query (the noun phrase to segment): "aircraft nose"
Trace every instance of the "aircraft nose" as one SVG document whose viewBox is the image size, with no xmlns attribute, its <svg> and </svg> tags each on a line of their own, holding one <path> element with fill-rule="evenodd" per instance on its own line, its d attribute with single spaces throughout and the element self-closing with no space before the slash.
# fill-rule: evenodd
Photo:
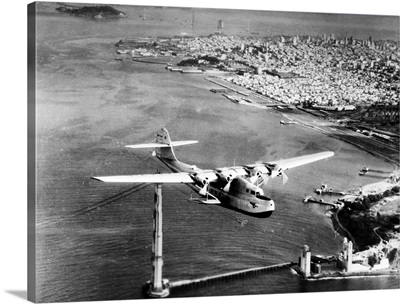
<svg viewBox="0 0 400 304">
<path fill-rule="evenodd" d="M 273 200 L 271 199 L 269 202 L 269 207 L 272 209 L 270 210 L 275 210 L 275 204 Z"/>
</svg>

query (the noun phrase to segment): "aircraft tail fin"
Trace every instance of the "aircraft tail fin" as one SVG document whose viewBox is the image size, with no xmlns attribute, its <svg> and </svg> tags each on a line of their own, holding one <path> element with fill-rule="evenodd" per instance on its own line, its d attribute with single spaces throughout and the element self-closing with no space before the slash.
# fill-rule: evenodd
<svg viewBox="0 0 400 304">
<path fill-rule="evenodd" d="M 156 148 L 156 153 L 159 157 L 170 160 L 174 160 L 177 161 L 173 148 L 169 133 L 166 128 L 162 128 L 157 132 L 156 143 L 167 145 L 163 147 Z"/>
<path fill-rule="evenodd" d="M 161 128 L 157 133 L 156 139 L 156 143 L 143 144 L 131 145 L 125 147 L 132 148 L 155 148 L 156 155 L 164 159 L 178 161 L 173 150 L 173 146 L 178 146 L 192 144 L 199 142 L 193 140 L 189 141 L 171 141 L 169 133 L 166 128 Z"/>
</svg>

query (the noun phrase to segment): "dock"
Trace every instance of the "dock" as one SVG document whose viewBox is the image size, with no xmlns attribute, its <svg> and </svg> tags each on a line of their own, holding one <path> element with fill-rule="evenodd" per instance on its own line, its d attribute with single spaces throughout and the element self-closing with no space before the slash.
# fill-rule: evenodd
<svg viewBox="0 0 400 304">
<path fill-rule="evenodd" d="M 223 93 L 222 95 L 227 98 L 231 101 L 235 103 L 239 103 L 239 100 L 236 96 L 230 95 Z"/>
<path fill-rule="evenodd" d="M 342 195 L 351 194 L 349 193 L 345 193 L 347 192 L 336 189 L 328 188 L 329 187 L 325 184 L 319 188 L 315 189 L 315 192 L 320 195 L 321 194 L 331 194 Z"/>
<path fill-rule="evenodd" d="M 169 288 L 184 287 L 192 287 L 190 286 L 196 287 L 209 284 L 209 283 L 231 279 L 242 278 L 249 275 L 256 275 L 285 268 L 288 268 L 298 264 L 290 261 L 286 263 L 282 263 L 268 266 L 252 268 L 248 269 L 231 272 L 218 275 L 204 277 L 202 278 L 190 280 L 183 280 L 169 283 Z"/>
<path fill-rule="evenodd" d="M 304 204 L 305 203 L 317 203 L 325 205 L 334 206 L 336 206 L 336 204 L 330 202 L 326 202 L 322 199 L 316 199 L 310 196 L 308 196 L 303 199 Z"/>
<path fill-rule="evenodd" d="M 280 124 L 284 125 L 295 124 L 295 122 L 294 121 L 290 121 L 284 122 L 286 121 L 282 120 L 281 119 Z"/>
<path fill-rule="evenodd" d="M 363 167 L 361 170 L 360 168 L 359 175 L 365 175 L 370 172 L 371 173 L 381 174 L 385 175 L 389 174 L 393 174 L 393 172 L 376 169 L 372 169 L 368 167 Z"/>
</svg>

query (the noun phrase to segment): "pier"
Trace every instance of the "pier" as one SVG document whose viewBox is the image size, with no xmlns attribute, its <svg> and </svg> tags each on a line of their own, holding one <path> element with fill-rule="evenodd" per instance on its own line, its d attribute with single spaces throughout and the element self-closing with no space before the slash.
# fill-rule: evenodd
<svg viewBox="0 0 400 304">
<path fill-rule="evenodd" d="M 329 187 L 325 184 L 320 187 L 321 188 L 315 189 L 315 192 L 320 195 L 321 194 L 331 194 L 342 195 L 351 194 L 349 193 L 345 193 L 347 192 L 336 189 L 328 188 Z"/>
<path fill-rule="evenodd" d="M 334 206 L 338 206 L 334 203 L 328 202 L 326 202 L 322 199 L 318 199 L 320 200 L 314 198 L 310 196 L 308 196 L 302 200 L 304 201 L 302 202 L 307 203 L 316 203 L 325 205 Z"/>
<path fill-rule="evenodd" d="M 252 268 L 248 269 L 231 272 L 218 275 L 204 277 L 202 278 L 190 280 L 183 280 L 169 283 L 169 288 L 184 287 L 197 287 L 208 284 L 213 282 L 239 278 L 243 278 L 250 275 L 256 275 L 285 268 L 288 268 L 297 265 L 296 263 L 292 262 L 288 262 L 286 263 L 282 263 L 268 266 Z"/>
</svg>

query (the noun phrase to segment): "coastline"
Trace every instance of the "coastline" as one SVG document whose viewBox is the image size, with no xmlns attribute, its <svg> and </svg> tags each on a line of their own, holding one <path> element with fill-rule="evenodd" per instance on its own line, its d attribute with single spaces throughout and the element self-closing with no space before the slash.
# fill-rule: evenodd
<svg viewBox="0 0 400 304">
<path fill-rule="evenodd" d="M 334 131 L 328 129 L 334 127 L 339 128 L 343 126 L 330 122 L 330 126 L 326 126 L 313 124 L 309 122 L 306 122 L 288 114 L 282 113 L 283 116 L 293 121 L 296 121 L 298 125 L 316 130 L 324 133 L 331 137 L 335 138 L 353 145 L 360 149 L 365 151 L 388 162 L 392 163 L 395 167 L 394 168 L 396 171 L 400 164 L 399 159 L 395 159 L 392 155 L 383 154 L 380 148 L 378 148 L 379 142 L 369 139 L 369 143 L 362 139 L 360 142 L 360 135 L 352 130 L 348 130 L 347 134 L 337 129 Z M 307 113 L 311 116 L 312 114 Z"/>
<path fill-rule="evenodd" d="M 362 150 L 393 164 L 394 166 L 394 170 L 398 170 L 400 163 L 400 156 L 397 151 L 391 150 L 393 154 L 385 154 L 381 151 L 388 151 L 387 147 L 382 147 L 382 143 L 374 139 L 366 137 L 356 132 L 346 128 L 345 131 L 339 129 L 344 127 L 338 123 L 331 121 L 327 121 L 325 118 L 317 117 L 317 120 L 313 119 L 316 116 L 301 108 L 297 107 L 296 109 L 306 114 L 299 118 L 297 114 L 291 114 L 275 109 L 278 112 L 287 119 L 294 122 L 298 125 L 318 131 L 328 135 L 329 136 L 351 144 Z M 257 96 L 255 92 L 246 89 L 238 85 L 228 82 L 230 85 L 224 85 L 214 81 L 212 82 L 216 84 L 233 91 L 236 92 L 246 91 L 260 98 L 265 97 L 261 95 Z M 232 88 L 232 86 L 236 87 L 239 89 Z M 368 138 L 368 142 L 364 140 Z M 398 158 L 394 157 L 395 154 Z M 257 102 L 253 103 L 257 105 Z"/>
<path fill-rule="evenodd" d="M 374 277 L 387 276 L 391 277 L 393 276 L 397 277 L 400 273 L 400 269 L 389 269 L 372 271 L 368 271 L 350 272 L 351 273 L 337 271 L 319 274 L 311 274 L 307 277 L 305 274 L 298 266 L 293 266 L 292 268 L 297 274 L 301 276 L 308 281 L 326 280 L 339 279 L 357 278 Z"/>
<path fill-rule="evenodd" d="M 301 119 L 292 114 L 288 114 L 276 109 L 280 114 L 291 122 L 293 122 L 300 126 L 312 129 L 325 134 L 329 136 L 348 143 L 356 147 L 361 150 L 365 151 L 376 157 L 380 158 L 392 164 L 395 172 L 399 170 L 399 159 L 388 153 L 386 154 L 382 153 L 379 141 L 368 138 L 369 142 L 358 139 L 363 136 L 349 129 L 346 133 L 339 130 L 342 126 L 339 124 L 331 121 L 327 122 L 325 118 L 318 117 L 317 121 L 310 118 L 312 114 L 305 110 Z M 375 276 L 398 276 L 400 272 L 400 268 L 398 267 L 372 271 L 362 271 L 349 273 L 340 271 L 318 274 L 312 274 L 306 277 L 299 267 L 294 266 L 293 269 L 307 280 L 313 280 L 362 277 Z M 333 228 L 343 236 L 348 238 L 353 242 L 355 251 L 359 251 L 356 241 L 346 226 L 341 224 L 339 213 L 344 209 L 339 207 L 331 214 Z M 362 188 L 364 193 L 368 193 L 385 192 L 388 188 L 399 184 L 386 183 L 386 179 L 380 182 L 363 185 Z M 243 88 L 239 86 L 239 91 L 231 87 L 236 84 L 224 85 L 215 81 L 211 81 L 214 83 L 235 92 L 243 91 Z M 396 236 L 392 236 L 392 240 L 396 240 Z M 371 247 L 377 245 L 370 243 Z M 400 251 L 400 247 L 397 249 Z M 343 200 L 347 197 L 346 195 Z"/>
</svg>

